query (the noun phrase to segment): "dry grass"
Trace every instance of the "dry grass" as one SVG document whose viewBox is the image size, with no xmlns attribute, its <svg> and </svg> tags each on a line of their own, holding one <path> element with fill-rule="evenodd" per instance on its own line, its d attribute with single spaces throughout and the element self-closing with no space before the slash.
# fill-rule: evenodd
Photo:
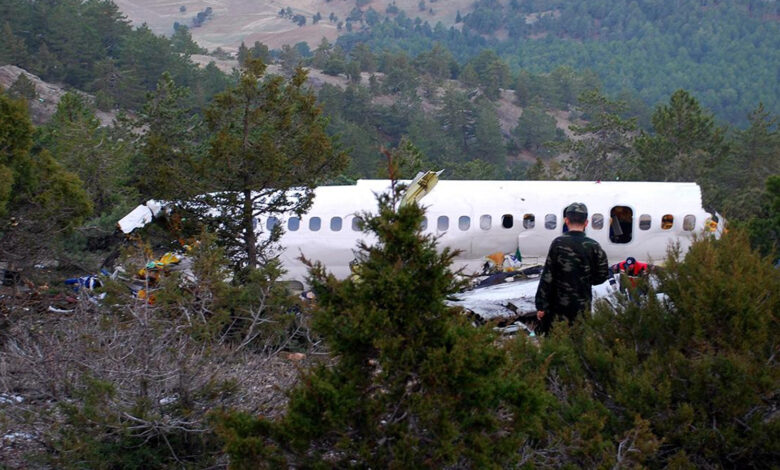
<svg viewBox="0 0 780 470">
<path fill-rule="evenodd" d="M 208 7 L 212 8 L 213 18 L 200 27 L 192 29 L 193 38 L 202 46 L 211 50 L 220 47 L 229 51 L 236 50 L 242 41 L 248 44 L 260 41 L 273 48 L 304 41 L 314 49 L 324 36 L 333 43 L 340 33 L 336 24 L 327 20 L 332 12 L 342 21 L 356 5 L 354 0 L 185 0 L 177 2 L 161 2 L 154 0 L 114 0 L 121 10 L 136 26 L 145 23 L 158 34 L 171 34 L 174 22 L 189 25 L 196 14 Z M 472 0 L 426 0 L 427 8 L 434 10 L 419 11 L 419 0 L 373 0 L 363 7 L 364 11 L 371 7 L 383 16 L 388 5 L 394 3 L 411 18 L 419 17 L 433 25 L 440 21 L 447 27 L 452 26 L 459 10 L 463 14 L 471 10 Z M 307 17 L 307 25 L 299 27 L 288 19 L 279 17 L 278 12 L 289 7 L 296 14 L 301 14 Z M 310 18 L 319 11 L 323 18 L 318 24 L 313 25 Z M 179 11 L 182 6 L 186 7 L 186 12 Z"/>
</svg>

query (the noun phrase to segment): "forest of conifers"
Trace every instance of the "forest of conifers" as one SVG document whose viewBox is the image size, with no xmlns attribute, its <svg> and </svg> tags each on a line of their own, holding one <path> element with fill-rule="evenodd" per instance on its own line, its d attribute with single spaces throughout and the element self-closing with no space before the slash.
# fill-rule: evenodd
<svg viewBox="0 0 780 470">
<path fill-rule="evenodd" d="M 480 0 L 450 28 L 414 20 L 398 9 L 378 12 L 359 0 L 339 41 L 269 48 L 260 42 L 240 46 L 234 71 L 226 75 L 213 62 L 201 68 L 189 59 L 196 54 L 229 59 L 227 52 L 203 50 L 181 24 L 168 38 L 129 24 L 113 2 L 100 0 L 1 0 L 0 66 L 13 65 L 68 90 L 51 116 L 33 124 L 29 109 L 40 98 L 33 79 L 23 74 L 0 95 L 0 263 L 23 276 L 0 299 L 0 452 L 17 450 L 11 469 L 33 465 L 80 468 L 321 467 L 432 468 L 534 467 L 769 468 L 779 457 L 777 338 L 780 303 L 780 271 L 775 267 L 780 231 L 780 109 L 778 5 L 769 1 L 665 1 Z M 705 207 L 725 215 L 732 231 L 721 240 L 701 239 L 686 257 L 672 253 L 657 285 L 671 302 L 627 298 L 541 340 L 497 339 L 490 328 L 476 328 L 442 301 L 463 285 L 447 268 L 452 255 L 418 232 L 422 208 L 397 208 L 393 194 L 379 196 L 379 214 L 366 215 L 364 227 L 379 239 L 377 248 L 362 247 L 356 259 L 361 279 L 334 280 L 318 264 L 311 267 L 316 307 L 290 295 L 279 282 L 280 266 L 270 255 L 280 232 L 260 243 L 251 225 L 257 214 L 306 212 L 313 187 L 370 177 L 409 176 L 422 169 L 445 169 L 444 178 L 694 181 L 701 185 Z M 191 247 L 193 279 L 173 275 L 161 280 L 154 304 L 132 295 L 121 282 L 104 278 L 104 299 L 77 297 L 66 315 L 52 316 L 48 302 L 68 296 L 60 280 L 122 266 L 129 273 L 186 242 Z M 126 240 L 115 233 L 116 220 L 149 198 L 182 201 L 181 214 Z M 306 368 L 280 368 L 282 353 L 306 353 Z M 301 67 L 342 79 L 312 87 Z M 110 126 L 99 123 L 97 110 L 116 116 Z M 298 199 L 278 194 L 284 188 L 301 188 Z M 504 40 L 489 36 L 497 29 L 508 32 Z M 507 123 L 507 109 L 523 111 Z"/>
</svg>

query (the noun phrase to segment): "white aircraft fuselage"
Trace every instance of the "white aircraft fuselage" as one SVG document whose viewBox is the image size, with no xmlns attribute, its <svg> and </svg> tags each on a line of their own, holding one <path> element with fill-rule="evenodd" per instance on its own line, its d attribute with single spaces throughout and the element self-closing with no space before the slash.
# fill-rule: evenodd
<svg viewBox="0 0 780 470">
<path fill-rule="evenodd" d="M 498 252 L 513 253 L 519 248 L 524 264 L 543 263 L 552 240 L 564 232 L 563 211 L 572 202 L 584 202 L 589 210 L 587 235 L 600 243 L 612 264 L 631 256 L 640 261 L 662 263 L 670 243 L 679 243 L 683 251 L 689 247 L 695 234 L 706 231 L 719 235 L 723 230 L 724 221 L 703 210 L 700 188 L 694 183 L 547 181 L 471 181 L 441 180 L 420 202 L 426 209 L 425 232 L 437 236 L 439 246 L 461 250 L 452 267 L 468 273 L 481 271 L 487 255 Z M 269 217 L 259 219 L 257 226 L 261 236 L 275 223 L 282 223 L 285 232 L 280 241 L 282 249 L 281 259 L 290 280 L 304 281 L 307 271 L 299 259 L 302 254 L 309 259 L 322 262 L 331 273 L 342 278 L 348 276 L 358 240 L 371 241 L 370 235 L 358 231 L 353 219 L 363 212 L 377 212 L 376 193 L 388 191 L 389 180 L 360 180 L 356 185 L 317 187 L 312 209 L 302 217 Z"/>
</svg>

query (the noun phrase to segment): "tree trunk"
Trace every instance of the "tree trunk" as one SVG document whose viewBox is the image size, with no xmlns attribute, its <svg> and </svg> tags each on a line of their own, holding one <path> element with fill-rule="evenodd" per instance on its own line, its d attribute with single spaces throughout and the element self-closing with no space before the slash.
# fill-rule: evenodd
<svg viewBox="0 0 780 470">
<path fill-rule="evenodd" d="M 243 222 L 245 247 L 248 260 L 248 266 L 253 269 L 257 267 L 257 251 L 256 234 L 253 221 L 254 215 L 251 190 L 249 189 L 243 189 Z"/>
</svg>

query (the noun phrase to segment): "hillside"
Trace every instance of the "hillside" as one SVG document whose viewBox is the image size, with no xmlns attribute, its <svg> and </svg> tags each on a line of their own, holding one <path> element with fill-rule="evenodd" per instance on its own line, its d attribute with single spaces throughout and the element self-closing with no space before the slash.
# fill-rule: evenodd
<svg viewBox="0 0 780 470">
<path fill-rule="evenodd" d="M 211 49 L 219 47 L 229 51 L 235 51 L 242 41 L 248 44 L 260 41 L 272 48 L 279 48 L 285 44 L 293 44 L 303 41 L 313 48 L 325 37 L 334 43 L 338 36 L 347 30 L 338 31 L 338 23 L 346 18 L 357 3 L 351 0 L 263 0 L 259 1 L 245 0 L 233 0 L 160 2 L 153 0 L 115 0 L 116 4 L 134 25 L 147 24 L 155 33 L 171 35 L 175 22 L 191 27 L 193 18 L 201 11 L 211 7 L 213 16 L 200 26 L 191 29 L 193 39 L 202 46 Z M 433 25 L 440 21 L 448 28 L 454 24 L 458 10 L 463 13 L 471 9 L 472 0 L 429 0 L 425 11 L 420 11 L 419 0 L 374 0 L 361 2 L 363 11 L 373 8 L 383 16 L 388 6 L 393 4 L 413 19 L 417 16 Z M 306 16 L 306 24 L 301 27 L 289 19 L 279 16 L 279 10 L 291 8 L 293 13 Z M 323 18 L 316 24 L 312 24 L 312 17 L 319 12 Z M 338 17 L 338 21 L 329 21 L 331 13 Z"/>
<path fill-rule="evenodd" d="M 5 89 L 9 89 L 21 74 L 25 74 L 35 87 L 36 98 L 29 101 L 29 109 L 32 122 L 37 125 L 47 122 L 55 112 L 60 99 L 66 94 L 67 90 L 59 85 L 43 81 L 38 76 L 31 74 L 23 69 L 10 65 L 4 65 L 0 67 L 0 88 Z M 115 117 L 115 112 L 104 112 L 99 110 L 95 110 L 95 115 L 103 125 L 109 125 Z M 81 93 L 91 101 L 94 101 L 94 97 Z"/>
</svg>

